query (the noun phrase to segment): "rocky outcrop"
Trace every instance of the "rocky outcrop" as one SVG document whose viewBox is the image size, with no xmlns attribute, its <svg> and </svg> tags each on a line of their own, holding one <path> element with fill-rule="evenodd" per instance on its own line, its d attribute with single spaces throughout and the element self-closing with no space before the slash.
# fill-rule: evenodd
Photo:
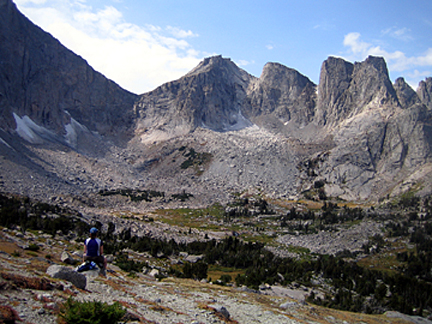
<svg viewBox="0 0 432 324">
<path fill-rule="evenodd" d="M 57 265 L 53 265 L 49 267 L 48 268 L 46 272 L 49 276 L 50 276 L 54 278 L 65 280 L 71 283 L 76 287 L 80 289 L 84 289 L 86 288 L 87 280 L 86 276 L 75 271 L 65 266 Z"/>
<path fill-rule="evenodd" d="M 420 99 L 415 91 L 407 84 L 403 78 L 399 78 L 395 80 L 394 88 L 396 92 L 397 96 L 397 97 L 402 108 L 407 108 L 412 106 L 416 104 L 420 104 Z"/>
<path fill-rule="evenodd" d="M 283 123 L 291 121 L 303 126 L 311 122 L 313 118 L 316 101 L 316 85 L 307 78 L 295 70 L 286 67 L 278 63 L 267 63 L 264 67 L 261 75 L 259 79 L 252 83 L 248 90 L 248 100 L 250 104 L 250 110 L 246 113 L 253 119 L 261 116 L 272 115 Z"/>
<path fill-rule="evenodd" d="M 374 109 L 393 108 L 399 106 L 396 93 L 390 81 L 386 64 L 383 58 L 369 56 L 364 62 L 357 62 L 353 65 L 341 59 L 331 57 L 324 62 L 321 69 L 320 82 L 318 91 L 319 95 L 318 101 L 316 122 L 322 125 L 335 126 L 339 123 L 347 119 L 359 114 L 363 111 L 370 108 Z"/>
<path fill-rule="evenodd" d="M 131 113 L 136 96 L 126 91 L 91 68 L 86 61 L 66 48 L 57 40 L 32 23 L 18 11 L 14 3 L 10 0 L 0 0 L 0 55 L 1 59 L 0 70 L 0 125 L 3 129 L 16 130 L 19 123 L 13 114 L 22 119 L 26 116 L 34 123 L 45 128 L 58 136 L 67 143 L 65 136 L 72 131 L 76 132 L 83 128 L 105 135 L 115 136 L 116 138 L 127 137 L 133 121 Z M 83 125 L 80 129 L 77 125 Z"/>
<path fill-rule="evenodd" d="M 340 114 L 337 108 L 343 105 L 340 102 L 344 100 L 343 94 L 347 91 L 351 83 L 354 66 L 353 64 L 340 58 L 330 57 L 325 61 L 324 61 L 321 68 L 319 85 L 318 90 L 318 106 L 316 116 L 317 123 L 325 125 L 329 119 Z"/>
<path fill-rule="evenodd" d="M 138 122 L 136 132 L 144 141 L 165 139 L 189 133 L 199 127 L 207 128 L 219 132 L 242 129 L 253 124 L 242 115 L 242 106 L 246 96 L 246 88 L 253 77 L 239 68 L 229 59 L 225 59 L 220 56 L 207 58 L 193 70 L 179 80 L 165 84 L 153 91 L 142 95 L 135 106 Z"/>
<path fill-rule="evenodd" d="M 432 109 L 432 78 L 428 77 L 425 81 L 421 81 L 418 88 L 417 93 L 422 103 L 428 107 L 428 109 Z"/>
</svg>

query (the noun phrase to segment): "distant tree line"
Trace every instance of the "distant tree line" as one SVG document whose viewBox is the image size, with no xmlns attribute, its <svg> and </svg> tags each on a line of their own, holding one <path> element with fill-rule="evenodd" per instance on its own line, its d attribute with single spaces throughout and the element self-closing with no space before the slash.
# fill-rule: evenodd
<svg viewBox="0 0 432 324">
<path fill-rule="evenodd" d="M 99 191 L 99 196 L 113 196 L 118 195 L 123 196 L 129 198 L 131 202 L 138 202 L 142 201 L 151 202 L 155 198 L 165 198 L 165 192 L 161 192 L 153 190 L 124 189 L 115 189 L 111 190 L 103 190 Z M 180 192 L 182 193 L 176 194 L 172 194 L 170 198 L 177 200 L 185 201 L 194 196 L 193 195 L 184 191 Z"/>
</svg>

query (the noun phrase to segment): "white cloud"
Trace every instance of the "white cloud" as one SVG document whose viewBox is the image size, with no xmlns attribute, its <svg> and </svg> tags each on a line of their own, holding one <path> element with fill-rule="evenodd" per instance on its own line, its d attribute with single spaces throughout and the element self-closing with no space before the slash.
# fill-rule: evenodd
<svg viewBox="0 0 432 324">
<path fill-rule="evenodd" d="M 351 52 L 355 55 L 359 55 L 359 54 L 363 56 L 364 53 L 368 51 L 371 46 L 371 44 L 361 41 L 360 40 L 360 33 L 353 32 L 346 35 L 343 42 L 344 46 L 346 46 L 350 48 Z"/>
<path fill-rule="evenodd" d="M 190 30 L 186 31 L 176 27 L 168 26 L 166 28 L 174 37 L 179 38 L 198 37 L 199 35 L 194 33 Z"/>
<path fill-rule="evenodd" d="M 414 40 L 414 39 L 411 35 L 411 30 L 407 28 L 402 28 L 392 27 L 382 31 L 383 36 L 384 35 L 388 35 L 398 40 L 400 40 L 405 41 L 405 42 Z"/>
<path fill-rule="evenodd" d="M 269 50 L 273 50 L 274 48 L 274 46 L 270 44 L 266 45 L 266 48 Z"/>
<path fill-rule="evenodd" d="M 375 46 L 370 43 L 362 41 L 360 33 L 353 32 L 346 35 L 343 42 L 344 46 L 348 47 L 347 59 L 352 60 L 364 60 L 367 56 L 371 55 L 384 57 L 388 65 L 390 71 L 395 72 L 406 72 L 406 74 L 410 79 L 407 81 L 411 84 L 418 84 L 422 77 L 426 75 L 427 71 L 418 71 L 428 67 L 432 67 L 432 48 L 429 48 L 426 52 L 419 55 L 410 57 L 401 51 L 388 52 L 380 46 Z"/>
<path fill-rule="evenodd" d="M 43 4 L 47 1 L 45 0 L 18 0 L 14 2 L 21 5 L 24 5 L 29 3 L 36 4 Z"/>
<path fill-rule="evenodd" d="M 253 64 L 255 64 L 255 61 L 254 60 L 250 61 L 244 60 L 239 60 L 235 62 L 237 63 L 236 64 L 240 66 L 245 66 Z"/>
<path fill-rule="evenodd" d="M 79 0 L 17 0 L 18 8 L 34 22 L 57 38 L 67 47 L 87 60 L 91 66 L 130 91 L 137 93 L 142 93 L 148 91 L 165 82 L 174 80 L 185 74 L 198 64 L 201 58 L 200 52 L 194 49 L 184 38 L 197 37 L 195 33 L 168 26 L 164 28 L 150 25 L 140 26 L 126 22 L 121 12 L 112 6 L 107 6 L 101 10 L 96 10 Z"/>
</svg>

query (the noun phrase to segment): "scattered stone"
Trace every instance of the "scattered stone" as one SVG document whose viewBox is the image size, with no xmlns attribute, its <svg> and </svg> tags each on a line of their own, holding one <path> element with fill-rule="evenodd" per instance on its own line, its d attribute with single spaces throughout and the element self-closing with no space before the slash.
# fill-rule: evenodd
<svg viewBox="0 0 432 324">
<path fill-rule="evenodd" d="M 287 302 L 280 305 L 280 307 L 284 309 L 288 309 L 299 305 L 295 302 Z"/>
<path fill-rule="evenodd" d="M 195 263 L 204 258 L 204 255 L 188 255 L 185 259 L 185 261 L 187 261 L 191 263 Z"/>
<path fill-rule="evenodd" d="M 158 269 L 152 269 L 149 273 L 150 276 L 154 277 L 158 276 L 160 272 L 159 271 Z"/>
<path fill-rule="evenodd" d="M 68 252 L 64 251 L 62 253 L 60 258 L 62 262 L 68 264 L 73 265 L 77 263 L 77 260 L 73 259 L 73 258 Z"/>
<path fill-rule="evenodd" d="M 80 259 L 84 258 L 83 257 L 83 253 L 79 251 L 75 251 L 71 254 L 74 256 Z"/>
<path fill-rule="evenodd" d="M 266 284 L 261 284 L 259 287 L 260 290 L 270 290 L 271 288 L 271 286 L 269 284 L 265 283 Z"/>
<path fill-rule="evenodd" d="M 111 263 L 114 262 L 114 256 L 112 255 L 105 255 L 105 257 L 107 261 L 107 263 Z"/>
</svg>

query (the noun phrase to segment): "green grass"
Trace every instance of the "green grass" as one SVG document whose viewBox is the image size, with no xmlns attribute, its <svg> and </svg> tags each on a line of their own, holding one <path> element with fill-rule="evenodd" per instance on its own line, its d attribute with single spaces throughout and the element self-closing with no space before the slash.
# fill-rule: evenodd
<svg viewBox="0 0 432 324">
<path fill-rule="evenodd" d="M 287 251 L 293 253 L 305 255 L 308 255 L 312 252 L 307 248 L 299 246 L 295 246 L 291 245 L 287 247 Z"/>
<path fill-rule="evenodd" d="M 219 225 L 214 225 L 208 220 L 219 221 L 223 219 L 224 212 L 224 208 L 219 204 L 215 204 L 203 209 L 191 209 L 187 208 L 181 209 L 171 209 L 159 210 L 155 211 L 155 217 L 160 221 L 173 226 L 178 226 L 188 228 L 201 228 L 203 224 L 207 224 L 206 229 L 213 230 L 219 230 Z"/>
<path fill-rule="evenodd" d="M 371 254 L 358 261 L 358 265 L 367 268 L 389 272 L 397 272 L 397 268 L 403 265 L 403 262 L 397 261 L 397 254 L 403 252 L 407 251 L 406 242 L 401 241 L 393 242 L 393 243 L 385 248 L 380 252 L 376 254 Z M 413 253 L 413 250 L 409 251 Z"/>
<path fill-rule="evenodd" d="M 250 235 L 243 235 L 242 238 L 244 241 L 249 242 L 258 242 L 262 243 L 266 245 L 274 246 L 275 244 L 275 236 L 262 233 L 258 233 Z"/>
<path fill-rule="evenodd" d="M 207 277 L 212 279 L 213 280 L 218 280 L 221 276 L 225 275 L 229 275 L 231 276 L 233 280 L 238 274 L 242 275 L 245 274 L 245 270 L 242 270 L 233 268 L 225 267 L 218 265 L 209 265 L 208 271 L 207 273 Z"/>
</svg>

